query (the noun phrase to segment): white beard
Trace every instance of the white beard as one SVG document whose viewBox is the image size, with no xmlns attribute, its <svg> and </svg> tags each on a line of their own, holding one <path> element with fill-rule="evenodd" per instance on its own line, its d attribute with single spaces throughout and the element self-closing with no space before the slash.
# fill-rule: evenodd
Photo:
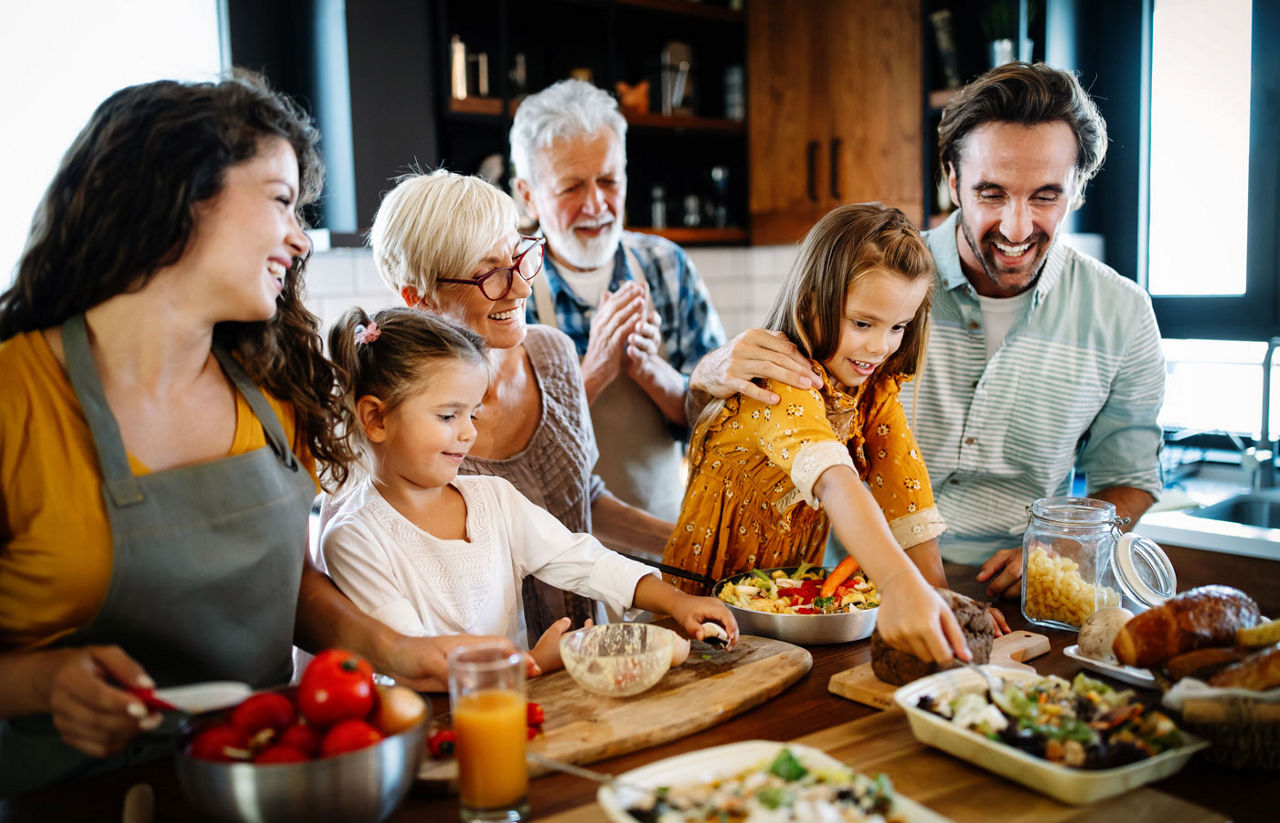
<svg viewBox="0 0 1280 823">
<path fill-rule="evenodd" d="M 572 229 L 563 232 L 544 227 L 544 232 L 555 255 L 575 268 L 587 270 L 604 266 L 614 255 L 620 241 L 623 228 L 621 220 L 615 218 L 606 233 L 597 237 L 584 239 L 576 235 Z"/>
</svg>

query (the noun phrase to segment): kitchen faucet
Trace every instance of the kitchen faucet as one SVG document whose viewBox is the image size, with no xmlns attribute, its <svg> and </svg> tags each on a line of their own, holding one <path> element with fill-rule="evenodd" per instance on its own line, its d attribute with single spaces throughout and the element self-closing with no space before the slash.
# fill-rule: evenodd
<svg viewBox="0 0 1280 823">
<path fill-rule="evenodd" d="M 1256 449 L 1250 451 L 1257 457 L 1261 456 L 1265 458 L 1258 461 L 1253 477 L 1253 488 L 1270 488 L 1275 486 L 1276 462 L 1277 442 L 1270 430 L 1270 403 L 1272 366 L 1274 353 L 1280 346 L 1280 336 L 1270 338 L 1262 363 L 1263 372 L 1262 387 L 1262 415 L 1259 444 L 1266 450 L 1259 454 Z"/>
</svg>

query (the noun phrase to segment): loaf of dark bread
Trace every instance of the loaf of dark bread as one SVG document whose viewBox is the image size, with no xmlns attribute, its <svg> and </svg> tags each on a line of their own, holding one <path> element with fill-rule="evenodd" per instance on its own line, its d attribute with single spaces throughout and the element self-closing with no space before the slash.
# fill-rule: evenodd
<svg viewBox="0 0 1280 823">
<path fill-rule="evenodd" d="M 949 590 L 938 589 L 939 593 L 948 604 L 955 615 L 963 632 L 974 662 L 985 663 L 989 661 L 994 637 L 995 623 L 987 609 L 988 605 Z M 938 671 L 940 667 L 934 663 L 924 661 L 909 652 L 892 647 L 885 642 L 877 628 L 871 637 L 871 656 L 872 670 L 878 679 L 891 684 L 902 685 Z"/>
<path fill-rule="evenodd" d="M 1233 645 L 1237 629 L 1252 626 L 1259 621 L 1259 610 L 1255 601 L 1243 592 L 1227 586 L 1211 585 L 1192 589 L 1177 595 L 1160 606 L 1137 615 L 1122 628 L 1113 642 L 1113 651 L 1121 664 L 1143 668 L 1158 666 L 1179 655 L 1202 648 Z"/>
<path fill-rule="evenodd" d="M 1249 655 L 1240 661 L 1221 670 L 1208 681 L 1211 686 L 1220 687 L 1233 687 L 1261 691 L 1268 690 L 1280 686 L 1280 642 Z"/>
</svg>

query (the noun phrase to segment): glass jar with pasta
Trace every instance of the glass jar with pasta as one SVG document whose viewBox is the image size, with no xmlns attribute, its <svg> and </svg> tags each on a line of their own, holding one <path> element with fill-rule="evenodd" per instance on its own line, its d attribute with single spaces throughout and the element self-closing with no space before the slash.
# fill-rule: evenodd
<svg viewBox="0 0 1280 823">
<path fill-rule="evenodd" d="M 1077 630 L 1096 609 L 1121 605 L 1122 595 L 1115 587 L 1110 567 L 1112 551 L 1120 532 L 1121 522 L 1112 503 L 1088 498 L 1055 497 L 1036 500 L 1030 508 L 1029 523 L 1023 537 L 1022 613 L 1030 623 L 1043 627 Z"/>
</svg>

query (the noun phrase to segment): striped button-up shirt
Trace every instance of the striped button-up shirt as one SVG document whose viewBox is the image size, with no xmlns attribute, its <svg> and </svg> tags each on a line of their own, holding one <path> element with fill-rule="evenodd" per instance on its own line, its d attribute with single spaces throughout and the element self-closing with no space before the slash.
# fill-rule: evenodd
<svg viewBox="0 0 1280 823">
<path fill-rule="evenodd" d="M 926 362 L 915 388 L 907 383 L 901 393 L 926 462 L 937 505 L 950 530 L 941 539 L 944 557 L 957 562 L 978 563 L 998 549 L 1018 547 L 1027 522 L 1027 507 L 1037 498 L 1069 493 L 1075 470 L 1084 473 L 1089 494 L 1113 486 L 1137 487 L 1157 497 L 1162 487 L 1158 455 L 1163 433 L 1156 419 L 1164 399 L 1165 367 L 1158 329 L 1147 293 L 1106 265 L 1058 242 L 1051 249 L 1025 312 L 1015 320 L 1003 343 L 988 362 L 982 310 L 961 268 L 956 237 L 957 212 L 941 226 L 925 235 L 938 269 Z"/>
</svg>

